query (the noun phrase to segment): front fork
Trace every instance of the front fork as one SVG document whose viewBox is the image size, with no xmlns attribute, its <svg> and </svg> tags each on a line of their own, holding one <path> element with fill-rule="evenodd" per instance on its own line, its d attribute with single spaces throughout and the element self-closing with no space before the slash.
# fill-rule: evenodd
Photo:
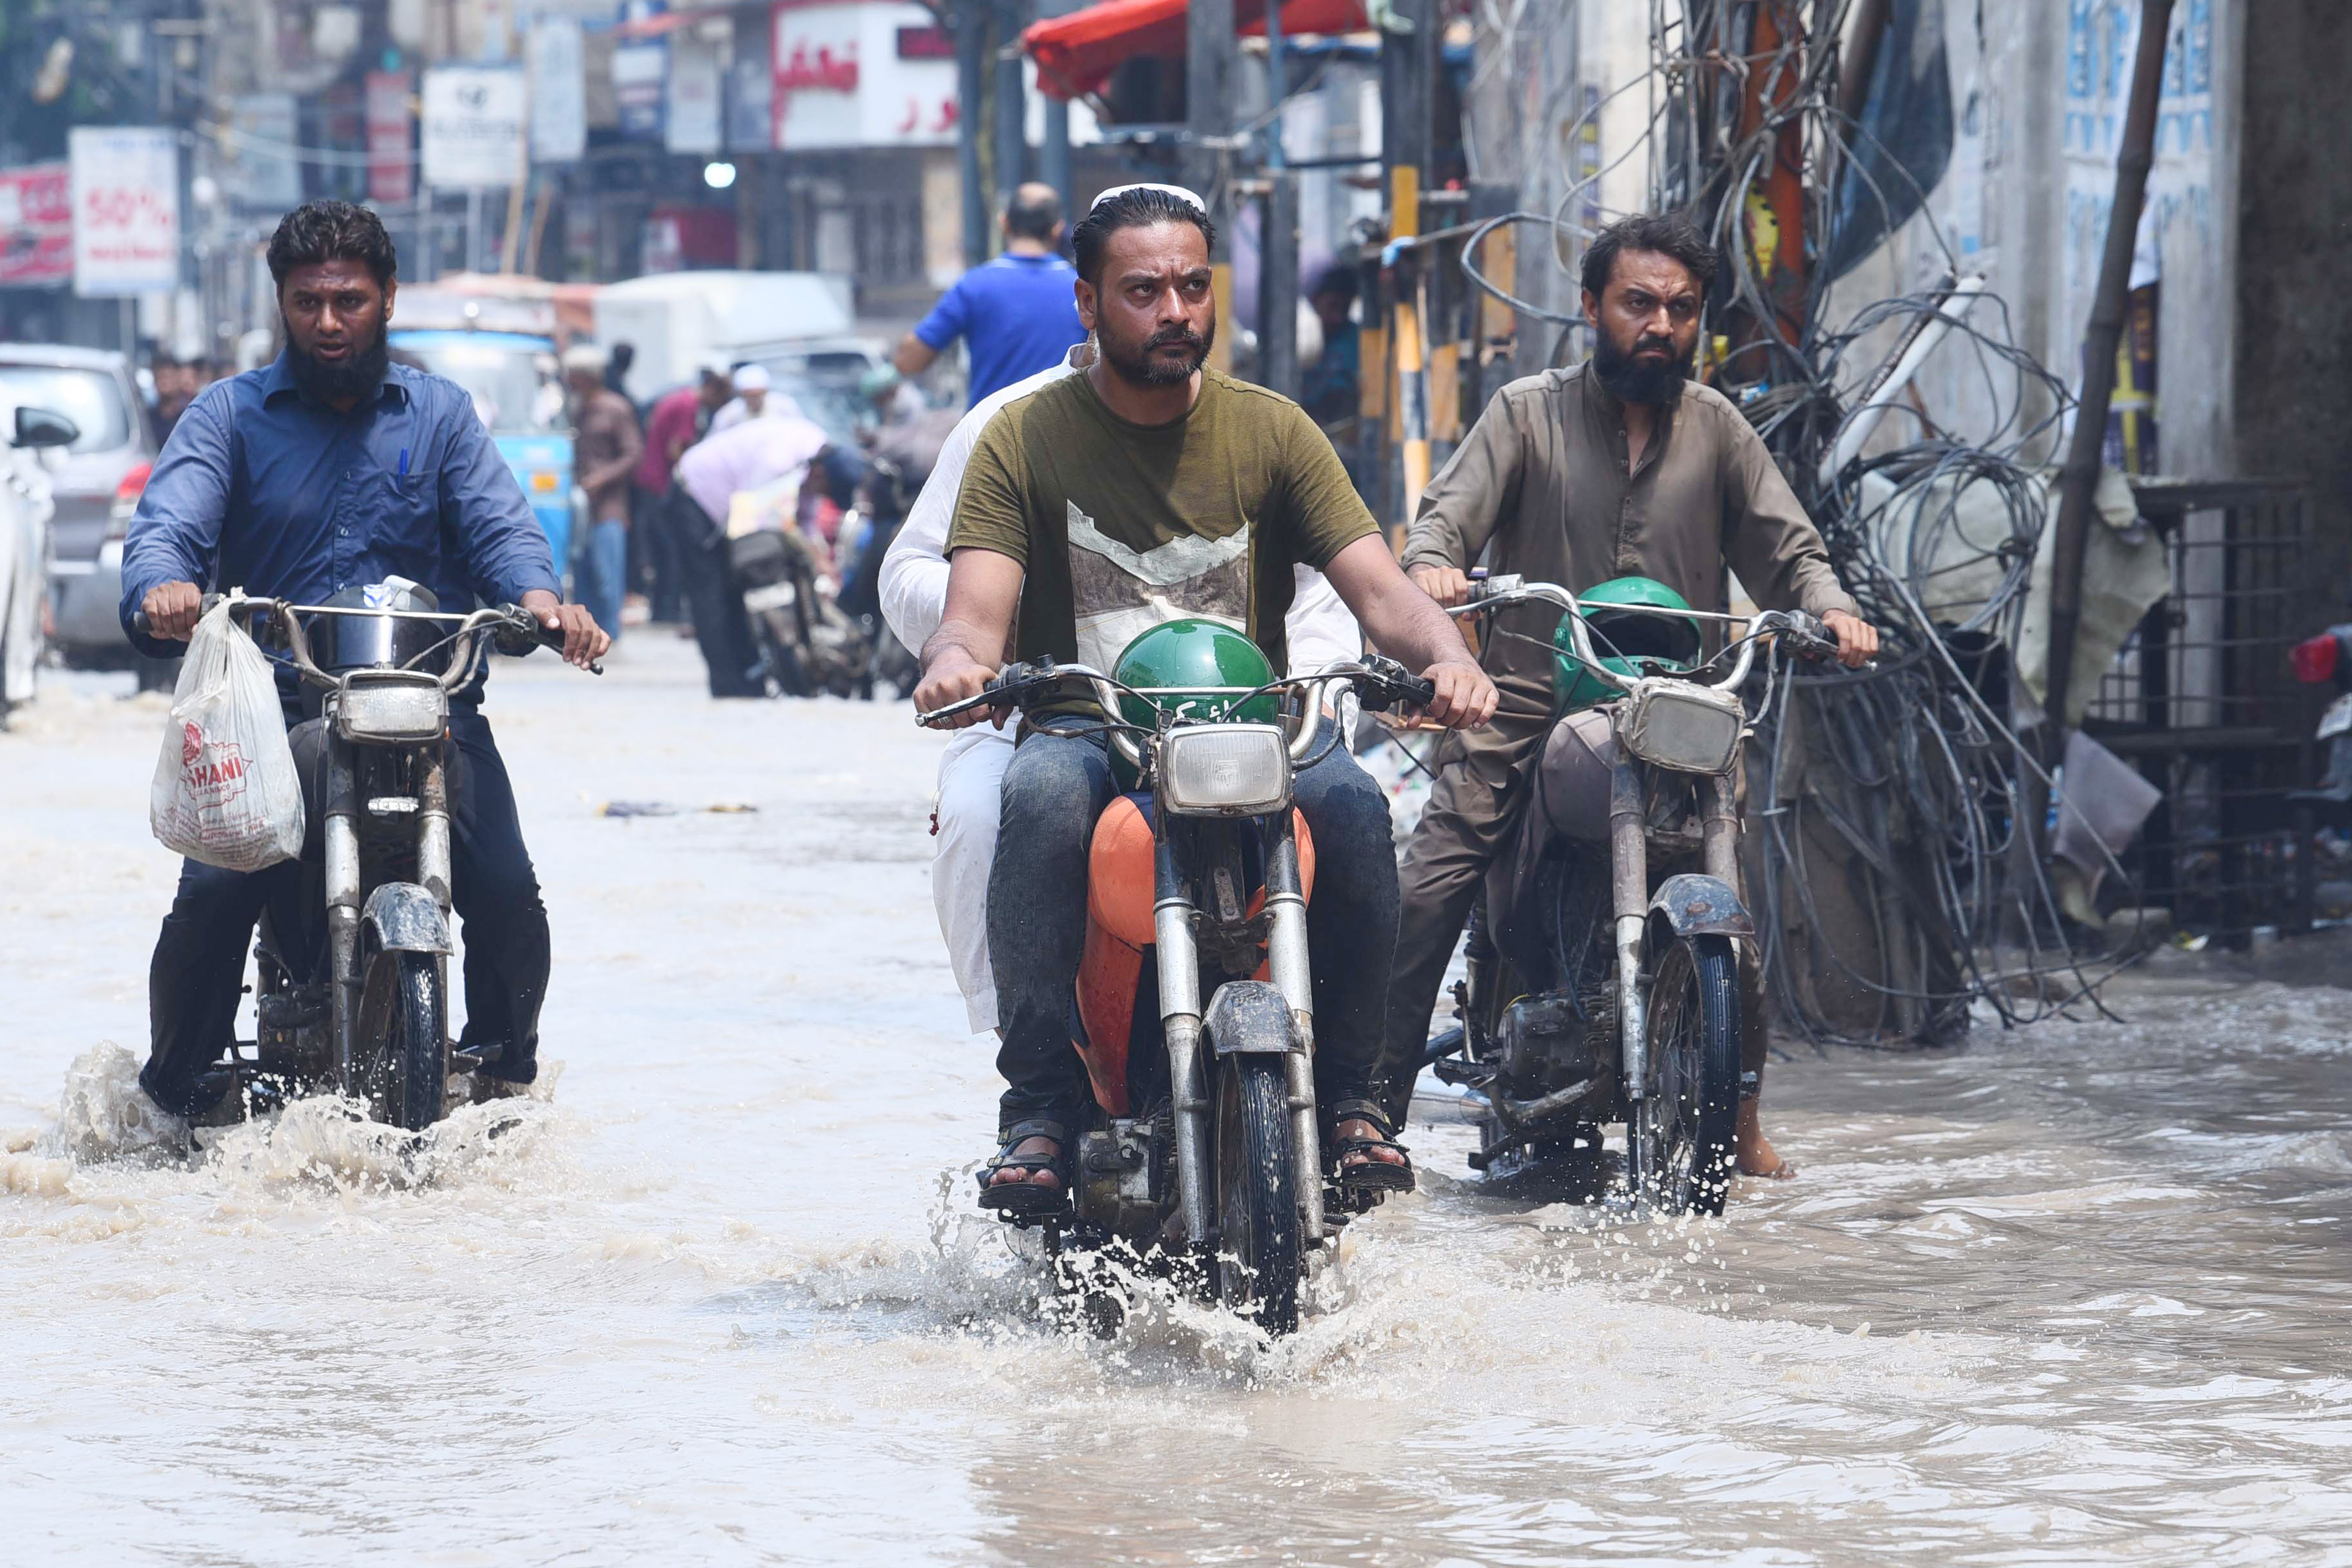
<svg viewBox="0 0 2352 1568">
<path fill-rule="evenodd" d="M 1648 996 L 1643 982 L 1643 944 L 1648 908 L 1644 794 L 1640 768 L 1622 750 L 1612 771 L 1610 820 L 1622 1051 L 1626 1097 L 1636 1103 L 1645 1096 L 1647 1060 L 1646 1014 Z M 1738 823 L 1734 781 L 1730 774 L 1707 777 L 1700 785 L 1703 858 L 1707 874 L 1732 887 L 1738 887 L 1737 845 Z"/>
<path fill-rule="evenodd" d="M 351 747 L 340 740 L 330 740 L 323 837 L 323 885 L 328 920 L 331 1044 L 339 1083 L 348 1087 L 355 1081 L 353 1055 L 366 976 L 359 971 L 360 928 L 363 887 L 357 831 L 360 795 Z M 415 753 L 417 880 L 447 913 L 451 904 L 451 831 L 444 753 L 436 744 Z"/>
<path fill-rule="evenodd" d="M 1287 1100 L 1292 1117 L 1296 1184 L 1300 1196 L 1305 1239 L 1313 1244 L 1324 1237 L 1323 1189 L 1318 1122 L 1313 1071 L 1314 1029 L 1310 954 L 1306 903 L 1293 816 L 1286 808 L 1280 813 L 1267 834 L 1265 906 L 1268 918 L 1268 962 L 1270 977 L 1290 1009 L 1303 1048 L 1286 1055 Z"/>
<path fill-rule="evenodd" d="M 1210 1102 L 1202 1058 L 1202 1003 L 1192 899 L 1169 842 L 1167 813 L 1155 813 L 1155 926 L 1160 1016 L 1170 1068 L 1178 1184 L 1189 1243 L 1197 1250 L 1208 1247 L 1213 1211 L 1210 1175 Z M 1292 1116 L 1296 1184 L 1301 1195 L 1303 1229 L 1307 1241 L 1320 1241 L 1325 1232 L 1318 1127 L 1313 1079 L 1311 975 L 1302 881 L 1292 820 L 1286 811 L 1269 835 L 1265 887 L 1270 974 L 1290 1009 L 1307 1049 L 1286 1056 L 1286 1100 Z"/>
</svg>

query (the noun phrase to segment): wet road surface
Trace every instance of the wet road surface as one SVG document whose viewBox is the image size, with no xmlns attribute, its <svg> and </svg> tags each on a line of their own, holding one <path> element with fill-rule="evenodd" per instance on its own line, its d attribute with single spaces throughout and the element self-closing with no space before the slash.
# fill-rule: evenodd
<svg viewBox="0 0 2352 1568">
<path fill-rule="evenodd" d="M 0 749 L 0 1504 L 15 1560 L 65 1563 L 2352 1563 L 2351 992 L 2235 980 L 2220 965 L 2168 962 L 2117 988 L 2124 1022 L 2062 1025 L 1927 1056 L 1804 1055 L 1769 1075 L 1769 1123 L 1801 1179 L 1742 1186 L 1724 1223 L 1609 1226 L 1539 1187 L 1473 1179 L 1470 1130 L 1433 1104 L 1412 1131 L 1423 1191 L 1350 1230 L 1297 1339 L 1270 1349 L 1213 1312 L 1151 1301 L 1110 1342 L 1066 1330 L 1041 1310 L 1038 1270 L 971 1209 L 969 1177 L 993 1129 L 992 1042 L 966 1037 L 928 899 L 926 819 L 936 746 L 892 706 L 709 703 L 685 646 L 640 633 L 598 682 L 539 659 L 500 668 L 489 701 L 552 913 L 557 959 L 542 1056 L 562 1066 L 551 1097 L 495 1139 L 474 1111 L 445 1131 L 419 1188 L 380 1137 L 317 1104 L 235 1132 L 194 1167 L 89 1156 L 134 1144 L 147 956 L 175 873 L 143 820 L 163 709 L 93 677 L 53 682 Z M 599 816 L 611 800 L 757 806 L 751 814 Z M 2324 978 L 2341 950 L 2305 948 L 2299 978 Z"/>
</svg>

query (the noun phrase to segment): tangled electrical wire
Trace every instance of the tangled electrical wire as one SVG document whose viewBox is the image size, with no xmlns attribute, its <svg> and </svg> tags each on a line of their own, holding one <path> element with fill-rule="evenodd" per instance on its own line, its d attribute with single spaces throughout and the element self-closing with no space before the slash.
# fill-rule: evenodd
<svg viewBox="0 0 2352 1568">
<path fill-rule="evenodd" d="M 2019 700 L 2012 658 L 2026 622 L 2033 563 L 2052 506 L 2042 473 L 2072 402 L 2064 384 L 2011 340 L 2005 303 L 1967 281 L 1911 176 L 1840 108 L 1840 41 L 1854 0 L 1820 0 L 1809 8 L 1740 0 L 1651 0 L 1651 70 L 1586 106 L 1566 143 L 1608 104 L 1646 90 L 1650 110 L 1643 133 L 1653 210 L 1684 210 L 1708 237 L 1723 263 L 1706 304 L 1702 342 L 1721 342 L 1709 379 L 1747 415 L 1822 531 L 1833 568 L 1884 640 L 1875 669 L 1789 675 L 1767 692 L 1752 723 L 1750 878 L 1769 984 L 1780 1014 L 1811 1042 L 1898 1047 L 1951 1040 L 1980 1008 L 2011 1026 L 2096 1001 L 2097 985 L 2065 942 L 2065 922 L 2031 832 L 2049 779 L 2008 720 Z M 1915 212 L 1948 270 L 1938 288 L 1875 300 L 1832 327 L 1832 255 L 1843 223 L 1888 236 Z M 1469 283 L 1531 320 L 1562 327 L 1556 363 L 1572 320 L 1512 295 L 1479 269 L 1479 246 L 1502 226 L 1535 222 L 1580 243 L 1591 236 L 1570 219 L 1606 169 L 1569 184 L 1549 214 L 1512 213 L 1484 223 L 1464 247 Z M 1977 372 L 1948 424 L 1902 396 L 1920 358 L 1968 353 Z M 1802 224 L 1798 266 L 1769 231 L 1795 216 Z"/>
</svg>

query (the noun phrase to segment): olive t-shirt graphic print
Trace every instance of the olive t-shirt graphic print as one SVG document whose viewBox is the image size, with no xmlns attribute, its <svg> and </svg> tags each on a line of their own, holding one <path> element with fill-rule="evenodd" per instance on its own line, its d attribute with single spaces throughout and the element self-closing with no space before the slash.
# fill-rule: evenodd
<svg viewBox="0 0 2352 1568">
<path fill-rule="evenodd" d="M 1108 671 L 1134 636 L 1173 618 L 1208 617 L 1242 630 L 1258 643 L 1276 669 L 1287 668 L 1283 629 L 1299 563 L 1322 571 L 1340 550 L 1377 530 L 1328 440 L 1294 402 L 1208 369 L 1189 414 L 1161 426 L 1139 426 L 1109 412 L 1084 374 L 1062 378 L 1005 405 L 982 432 L 967 466 L 947 544 L 949 553 L 977 547 L 1010 556 L 1025 568 L 1014 643 L 1018 657 L 1083 662 Z"/>
<path fill-rule="evenodd" d="M 1102 532 L 1074 500 L 1066 503 L 1073 610 L 1077 660 L 1108 671 L 1131 640 L 1157 625 L 1186 617 L 1210 618 L 1245 633 L 1248 627 L 1250 528 L 1246 524 L 1222 540 L 1186 535 L 1140 552 Z"/>
</svg>

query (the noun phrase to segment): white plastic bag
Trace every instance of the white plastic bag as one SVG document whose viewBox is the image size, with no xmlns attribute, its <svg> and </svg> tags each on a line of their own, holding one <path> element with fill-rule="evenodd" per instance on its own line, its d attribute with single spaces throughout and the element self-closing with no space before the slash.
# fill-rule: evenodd
<svg viewBox="0 0 2352 1568">
<path fill-rule="evenodd" d="M 236 871 L 256 871 L 300 854 L 305 826 L 301 792 L 276 687 L 268 661 L 244 628 L 230 618 L 226 600 L 201 616 L 189 644 L 151 790 L 151 827 L 164 847 L 204 864 Z"/>
</svg>

